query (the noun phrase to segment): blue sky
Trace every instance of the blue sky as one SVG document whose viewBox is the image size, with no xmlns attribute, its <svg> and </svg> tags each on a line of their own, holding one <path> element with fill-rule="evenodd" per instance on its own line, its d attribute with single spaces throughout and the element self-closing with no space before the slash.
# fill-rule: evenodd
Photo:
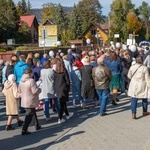
<svg viewBox="0 0 150 150">
<path fill-rule="evenodd" d="M 55 4 L 59 3 L 63 6 L 74 6 L 72 5 L 76 4 L 81 0 L 30 0 L 30 2 L 32 6 L 32 8 L 42 8 L 42 4 L 45 3 L 51 2 L 53 3 L 57 3 Z M 99 0 L 101 5 L 102 5 L 103 9 L 102 10 L 103 15 L 108 15 L 108 14 L 110 10 L 110 5 L 112 4 L 113 0 Z M 134 5 L 135 3 L 137 8 L 138 7 L 142 4 L 143 0 L 131 0 Z M 145 2 L 150 3 L 150 0 L 144 0 Z M 16 3 L 20 0 L 14 0 L 15 4 Z M 29 0 L 25 0 L 27 1 Z"/>
</svg>

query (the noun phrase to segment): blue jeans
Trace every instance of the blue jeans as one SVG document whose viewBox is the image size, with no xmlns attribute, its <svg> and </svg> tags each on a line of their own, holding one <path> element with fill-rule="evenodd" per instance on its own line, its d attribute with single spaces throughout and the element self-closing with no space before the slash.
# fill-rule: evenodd
<svg viewBox="0 0 150 150">
<path fill-rule="evenodd" d="M 46 99 L 45 100 L 45 114 L 46 118 L 49 118 L 50 117 L 49 108 L 50 100 L 53 100 L 48 98 Z M 56 109 L 58 114 L 60 114 L 60 110 L 59 103 L 57 98 L 53 98 Z"/>
<path fill-rule="evenodd" d="M 109 95 L 109 91 L 111 90 L 107 89 L 96 89 L 97 94 L 98 94 L 100 106 L 100 115 L 104 114 L 106 110 L 107 103 Z"/>
<path fill-rule="evenodd" d="M 72 86 L 72 100 L 73 104 L 76 104 L 76 92 L 78 94 L 78 98 L 80 101 L 81 104 L 83 101 L 81 95 L 81 85 L 79 84 L 75 84 L 73 85 Z"/>
<path fill-rule="evenodd" d="M 136 114 L 137 104 L 137 103 L 139 99 L 137 98 L 132 98 L 131 101 L 131 108 L 132 114 Z M 148 100 L 146 99 L 142 99 L 142 102 L 143 112 L 147 112 L 148 104 Z"/>
</svg>

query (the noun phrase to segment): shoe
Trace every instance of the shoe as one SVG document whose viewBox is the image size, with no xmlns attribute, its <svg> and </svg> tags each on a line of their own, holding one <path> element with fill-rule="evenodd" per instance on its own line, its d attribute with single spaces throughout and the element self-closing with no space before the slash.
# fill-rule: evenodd
<svg viewBox="0 0 150 150">
<path fill-rule="evenodd" d="M 69 116 L 66 116 L 66 119 L 70 119 L 74 114 L 75 113 L 71 112 L 70 111 Z"/>
<path fill-rule="evenodd" d="M 150 115 L 150 112 L 143 112 L 143 116 L 145 116 Z"/>
<path fill-rule="evenodd" d="M 119 100 L 120 99 L 116 98 L 116 102 L 119 102 Z"/>
<path fill-rule="evenodd" d="M 132 119 L 137 119 L 136 116 L 136 114 L 132 114 Z"/>
<path fill-rule="evenodd" d="M 112 106 L 113 104 L 114 106 L 118 104 L 113 100 L 112 102 Z"/>
<path fill-rule="evenodd" d="M 22 135 L 27 135 L 31 134 L 31 132 L 22 130 L 22 134 L 21 132 Z"/>
<path fill-rule="evenodd" d="M 54 108 L 53 107 L 53 112 L 57 112 L 58 111 Z"/>
<path fill-rule="evenodd" d="M 83 109 L 86 109 L 87 108 L 85 103 L 83 103 L 82 106 Z"/>
<path fill-rule="evenodd" d="M 22 126 L 23 125 L 23 121 L 21 120 L 18 121 L 18 126 Z"/>
<path fill-rule="evenodd" d="M 95 102 L 95 106 L 98 106 L 99 105 L 99 101 L 96 100 Z"/>
<path fill-rule="evenodd" d="M 63 119 L 58 119 L 58 123 L 60 124 L 66 121 L 64 120 L 66 119 L 61 118 Z"/>
<path fill-rule="evenodd" d="M 109 114 L 105 113 L 102 113 L 104 114 L 100 114 L 101 117 Z"/>
<path fill-rule="evenodd" d="M 6 130 L 7 131 L 11 130 L 15 130 L 15 128 L 10 125 L 6 125 L 5 131 Z"/>
<path fill-rule="evenodd" d="M 51 121 L 53 119 L 51 117 L 49 118 L 44 119 L 47 121 Z"/>
<path fill-rule="evenodd" d="M 36 128 L 36 130 L 40 130 L 42 128 L 39 124 Z"/>
</svg>

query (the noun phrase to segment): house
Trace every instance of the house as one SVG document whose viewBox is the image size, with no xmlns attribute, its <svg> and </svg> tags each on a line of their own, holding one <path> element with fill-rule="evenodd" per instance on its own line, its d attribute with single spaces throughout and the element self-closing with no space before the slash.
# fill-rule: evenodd
<svg viewBox="0 0 150 150">
<path fill-rule="evenodd" d="M 35 15 L 28 15 L 26 16 L 20 16 L 20 23 L 22 21 L 26 23 L 27 23 L 28 26 L 31 32 L 32 38 L 32 43 L 37 43 L 38 41 L 38 27 L 39 25 Z"/>
<path fill-rule="evenodd" d="M 85 39 L 90 39 L 91 44 L 98 46 L 104 46 L 108 40 L 109 36 L 109 29 L 107 24 L 101 24 L 95 23 L 91 23 L 91 24 L 84 33 L 83 35 Z"/>
</svg>

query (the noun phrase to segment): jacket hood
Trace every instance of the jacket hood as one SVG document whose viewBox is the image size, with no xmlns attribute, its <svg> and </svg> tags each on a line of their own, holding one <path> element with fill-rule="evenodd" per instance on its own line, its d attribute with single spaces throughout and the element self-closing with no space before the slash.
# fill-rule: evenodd
<svg viewBox="0 0 150 150">
<path fill-rule="evenodd" d="M 7 80 L 4 84 L 5 89 L 9 89 L 11 87 L 13 87 L 11 86 L 15 83 L 13 82 L 11 82 Z"/>
<path fill-rule="evenodd" d="M 27 80 L 32 79 L 29 75 L 30 74 L 23 74 L 22 79 L 21 77 L 21 82 L 26 82 Z"/>
<path fill-rule="evenodd" d="M 20 61 L 17 63 L 19 67 L 21 67 L 27 65 L 24 61 Z"/>
</svg>

